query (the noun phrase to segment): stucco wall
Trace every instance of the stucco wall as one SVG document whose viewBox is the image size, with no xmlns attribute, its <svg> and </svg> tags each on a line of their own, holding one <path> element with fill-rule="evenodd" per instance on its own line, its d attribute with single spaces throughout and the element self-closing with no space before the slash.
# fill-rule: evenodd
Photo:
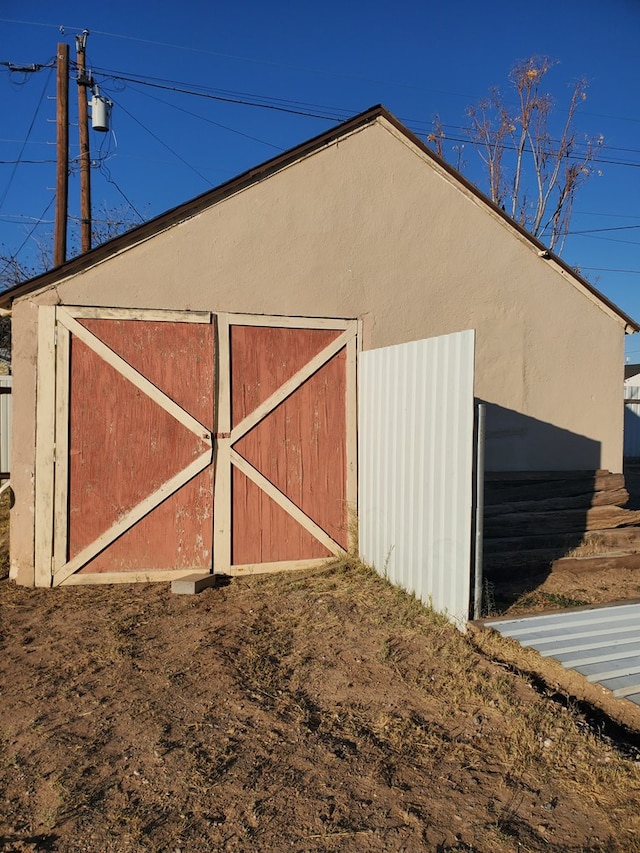
<svg viewBox="0 0 640 853">
<path fill-rule="evenodd" d="M 25 470 L 14 474 L 21 507 L 15 521 L 23 543 L 32 495 L 27 484 L 33 467 L 34 418 L 32 397 L 35 354 L 35 303 L 45 300 L 73 304 L 363 318 L 365 349 L 472 328 L 476 330 L 476 396 L 488 402 L 487 466 L 491 470 L 603 468 L 622 470 L 622 402 L 623 326 L 613 313 L 572 281 L 560 267 L 539 257 L 536 248 L 464 187 L 458 184 L 381 117 L 374 123 L 152 238 L 36 296 L 21 298 L 14 307 L 15 434 L 14 459 Z"/>
</svg>

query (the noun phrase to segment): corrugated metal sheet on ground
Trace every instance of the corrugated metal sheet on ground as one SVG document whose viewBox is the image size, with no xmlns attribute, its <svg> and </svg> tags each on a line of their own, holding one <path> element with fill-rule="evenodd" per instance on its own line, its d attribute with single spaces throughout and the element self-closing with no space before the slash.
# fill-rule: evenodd
<svg viewBox="0 0 640 853">
<path fill-rule="evenodd" d="M 598 684 L 612 691 L 614 696 L 628 699 L 640 706 L 640 603 L 545 614 L 513 619 L 492 621 L 486 625 L 517 641 L 521 646 L 535 648 L 541 655 L 555 659 L 568 669 L 572 669 L 584 675 L 589 682 Z"/>
<path fill-rule="evenodd" d="M 465 332 L 362 352 L 359 361 L 359 508 L 360 552 L 363 559 L 387 577 L 464 628 L 469 615 L 474 407 L 473 393 L 474 331 Z"/>
</svg>

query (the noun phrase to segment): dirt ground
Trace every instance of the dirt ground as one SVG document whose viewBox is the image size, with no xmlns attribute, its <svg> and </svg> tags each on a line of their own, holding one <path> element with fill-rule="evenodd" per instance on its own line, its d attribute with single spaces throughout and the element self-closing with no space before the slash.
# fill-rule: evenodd
<svg viewBox="0 0 640 853">
<path fill-rule="evenodd" d="M 640 600 L 640 569 L 621 568 L 598 571 L 582 572 L 563 571 L 528 577 L 512 584 L 504 583 L 494 588 L 489 584 L 485 590 L 485 614 L 492 616 L 504 614 L 514 615 L 623 601 Z"/>
<path fill-rule="evenodd" d="M 206 851 L 276 851 L 360 853 L 364 851 L 502 853 L 537 851 L 600 853 L 640 851 L 640 740 L 505 662 L 496 647 L 482 647 L 364 568 L 341 566 L 301 574 L 234 580 L 194 597 L 172 595 L 167 584 L 31 590 L 0 580 L 2 651 L 0 659 L 0 850 L 7 851 L 202 853 Z"/>
</svg>

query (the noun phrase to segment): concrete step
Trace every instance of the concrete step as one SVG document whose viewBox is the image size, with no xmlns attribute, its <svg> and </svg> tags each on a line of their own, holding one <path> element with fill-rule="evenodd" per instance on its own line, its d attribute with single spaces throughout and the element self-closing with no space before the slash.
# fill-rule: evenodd
<svg viewBox="0 0 640 853">
<path fill-rule="evenodd" d="M 172 581 L 171 584 L 171 593 L 178 594 L 195 595 L 207 589 L 216 585 L 218 577 L 212 573 L 193 573 Z"/>
</svg>

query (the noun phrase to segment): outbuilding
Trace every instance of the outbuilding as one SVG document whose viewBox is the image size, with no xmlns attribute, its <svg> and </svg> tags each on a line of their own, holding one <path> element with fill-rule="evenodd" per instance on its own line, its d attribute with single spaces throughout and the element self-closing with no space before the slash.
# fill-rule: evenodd
<svg viewBox="0 0 640 853">
<path fill-rule="evenodd" d="M 472 398 L 487 404 L 485 462 L 488 471 L 622 470 L 623 410 L 621 397 L 624 334 L 640 328 L 584 279 L 507 216 L 382 107 L 377 107 L 1 296 L 13 319 L 13 414 L 11 572 L 17 583 L 32 585 L 175 579 L 195 570 L 234 573 L 308 565 L 349 546 L 349 513 L 356 515 L 358 490 L 359 390 L 358 355 L 471 329 Z M 432 367 L 434 384 L 455 386 L 452 348 Z M 421 456 L 419 433 L 407 445 L 388 448 L 388 455 Z"/>
</svg>

